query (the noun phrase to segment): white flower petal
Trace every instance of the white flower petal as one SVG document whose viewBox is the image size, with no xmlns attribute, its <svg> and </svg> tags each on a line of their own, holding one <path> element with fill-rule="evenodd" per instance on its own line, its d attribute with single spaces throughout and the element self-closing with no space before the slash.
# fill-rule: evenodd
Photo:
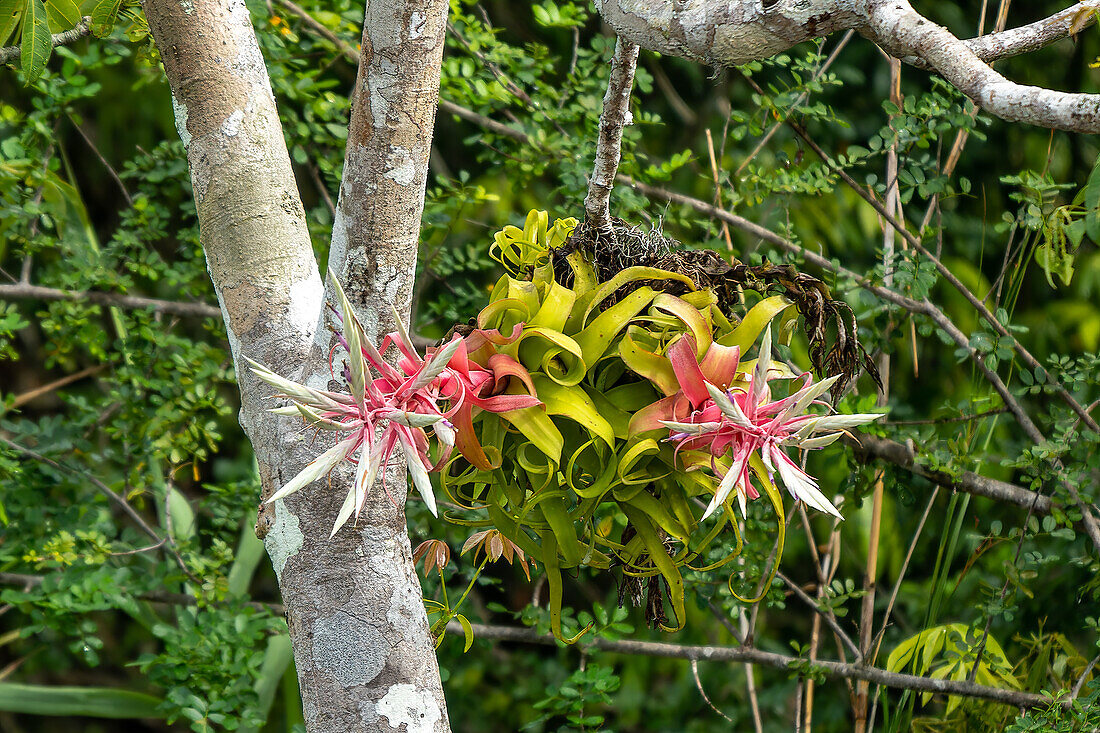
<svg viewBox="0 0 1100 733">
<path fill-rule="evenodd" d="M 444 370 L 455 353 L 464 341 L 456 334 L 452 340 L 434 353 L 430 359 L 423 367 L 409 387 L 413 392 L 427 386 Z"/>
<path fill-rule="evenodd" d="M 339 511 L 330 535 L 330 540 L 349 519 L 355 507 L 355 500 L 354 491 L 349 491 Z"/>
<path fill-rule="evenodd" d="M 702 518 L 705 521 L 717 508 L 723 504 L 730 494 L 739 484 L 751 451 L 743 451 L 740 456 L 736 456 L 733 462 L 716 491 Z"/>
<path fill-rule="evenodd" d="M 254 374 L 263 381 L 278 389 L 287 396 L 299 402 L 321 409 L 338 409 L 338 404 L 330 398 L 316 390 L 297 383 L 276 374 L 257 362 L 245 356 L 244 359 L 249 363 Z"/>
<path fill-rule="evenodd" d="M 350 386 L 357 403 L 361 406 L 365 404 L 366 385 L 369 375 L 362 349 L 365 338 L 365 334 L 355 315 L 351 305 L 338 279 L 330 268 L 329 277 L 339 300 L 343 316 L 343 334 L 348 346 L 348 361 L 351 380 Z"/>
<path fill-rule="evenodd" d="M 299 403 L 295 403 L 299 414 L 303 417 L 309 426 L 315 428 L 332 431 L 349 431 L 358 430 L 362 423 L 358 421 L 350 423 L 344 423 L 325 418 L 315 411 L 306 406 Z"/>
<path fill-rule="evenodd" d="M 886 416 L 882 413 L 867 413 L 865 414 L 842 414 L 829 416 L 825 416 L 818 418 L 814 421 L 814 433 L 819 432 L 844 430 L 864 425 Z"/>
<path fill-rule="evenodd" d="M 408 470 L 413 480 L 414 485 L 424 500 L 428 508 L 434 516 L 439 516 L 433 491 L 426 467 L 422 463 L 419 455 L 406 436 L 400 435 L 400 444 L 406 456 Z"/>
<path fill-rule="evenodd" d="M 845 434 L 844 432 L 837 432 L 818 437 L 806 439 L 794 444 L 800 448 L 806 450 L 823 448 L 832 444 Z"/>
<path fill-rule="evenodd" d="M 840 377 L 840 374 L 809 385 L 798 392 L 796 401 L 784 411 L 783 416 L 785 420 L 787 416 L 796 416 L 801 415 L 812 402 L 825 394 Z"/>
<path fill-rule="evenodd" d="M 434 414 L 402 411 L 400 410 L 393 410 L 380 415 L 382 417 L 403 426 L 413 428 L 422 428 L 430 426 L 444 419 L 442 415 Z"/>
<path fill-rule="evenodd" d="M 760 345 L 757 361 L 754 369 L 752 383 L 753 389 L 752 398 L 755 405 L 763 402 L 766 389 L 768 372 L 771 364 L 772 332 L 770 322 L 764 332 Z"/>
<path fill-rule="evenodd" d="M 355 445 L 356 439 L 350 438 L 337 444 L 320 455 L 291 480 L 285 484 L 266 501 L 270 503 L 287 496 L 319 479 L 326 474 L 337 464 L 345 458 Z"/>
<path fill-rule="evenodd" d="M 658 421 L 663 425 L 673 431 L 679 433 L 686 433 L 692 435 L 698 435 L 710 431 L 718 429 L 721 425 L 716 422 L 690 423 L 685 423 L 673 421 Z"/>
<path fill-rule="evenodd" d="M 730 399 L 727 393 L 709 382 L 704 382 L 705 385 L 712 399 L 722 412 L 726 416 L 737 425 L 741 427 L 753 427 L 753 425 L 734 400 Z"/>
<path fill-rule="evenodd" d="M 814 480 L 803 472 L 778 448 L 770 447 L 773 452 L 780 454 L 774 456 L 774 464 L 786 490 L 795 498 L 804 502 L 813 508 L 843 519 L 841 515 L 819 490 Z"/>
</svg>

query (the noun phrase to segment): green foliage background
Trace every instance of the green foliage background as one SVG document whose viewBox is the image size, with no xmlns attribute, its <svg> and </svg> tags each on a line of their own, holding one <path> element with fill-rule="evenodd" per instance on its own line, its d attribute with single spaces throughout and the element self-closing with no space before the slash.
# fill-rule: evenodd
<svg viewBox="0 0 1100 733">
<path fill-rule="evenodd" d="M 804 45 L 761 64 L 723 73 L 643 52 L 622 173 L 711 202 L 716 190 L 704 132 L 713 134 L 723 205 L 881 283 L 881 222 L 790 130 L 774 120 L 789 114 L 863 185 L 884 192 L 885 149 L 897 141 L 901 198 L 915 228 L 933 194 L 941 199 L 925 241 L 966 285 L 988 302 L 1047 368 L 1038 374 L 1019 366 L 1011 349 L 924 260 L 901 250 L 893 287 L 939 304 L 1016 393 L 1050 439 L 1031 446 L 972 363 L 924 316 L 913 317 L 847 282 L 817 271 L 855 308 L 869 349 L 892 355 L 889 437 L 915 445 L 934 469 L 974 471 L 1053 494 L 1058 508 L 1050 517 L 941 489 L 902 581 L 878 659 L 918 644 L 907 671 L 965 676 L 985 628 L 1003 652 L 982 657 L 993 682 L 1032 691 L 1084 688 L 1075 709 L 1019 713 L 997 705 L 882 692 L 877 727 L 883 730 L 1087 730 L 1097 724 L 1100 689 L 1086 670 L 1098 650 L 1097 560 L 1049 466 L 1055 456 L 1088 502 L 1098 497 L 1097 434 L 1080 428 L 1050 388 L 1058 380 L 1087 405 L 1100 397 L 1100 258 L 1095 239 L 1100 175 L 1088 185 L 1098 151 L 1094 139 L 971 117 L 960 95 L 923 72 L 904 70 L 902 108 L 888 103 L 889 68 L 876 48 L 856 37 L 818 80 L 814 74 L 840 39 Z M 278 601 L 274 575 L 250 529 L 259 490 L 250 448 L 236 421 L 237 392 L 220 321 L 70 301 L 0 301 L 0 711 L 0 730 L 290 730 L 302 723 L 283 619 L 264 604 Z M 172 301 L 215 303 L 202 256 L 184 154 L 172 122 L 170 97 L 139 11 L 127 4 L 112 31 L 55 51 L 44 70 L 30 83 L 19 69 L 0 68 L 0 284 L 20 280 L 56 289 L 136 294 Z M 579 217 L 613 40 L 584 3 L 453 0 L 441 96 L 528 134 L 525 143 L 440 112 L 422 234 L 415 328 L 431 338 L 477 313 L 499 273 L 485 253 L 493 232 L 535 207 Z M 448 636 L 439 651 L 454 730 L 708 731 L 730 725 L 702 699 L 688 662 L 574 648 L 503 645 Z M 322 267 L 339 181 L 354 64 L 279 4 L 250 2 Z M 822 600 L 854 635 L 868 548 L 871 486 L 880 470 L 885 484 L 876 610 L 883 611 L 934 487 L 910 473 L 839 450 L 810 458 L 810 471 L 844 497 L 837 576 Z M 550 628 L 543 588 L 499 563 L 480 575 L 463 613 L 476 621 Z M 1089 29 L 1079 38 L 998 66 L 1013 80 L 1073 90 L 1097 92 L 1098 32 Z M 620 610 L 609 577 L 567 578 L 566 635 L 593 620 L 602 638 L 658 638 L 632 609 Z M 643 226 L 658 225 L 690 247 L 727 248 L 721 228 L 688 208 L 647 198 L 624 185 L 613 196 L 613 213 Z M 672 642 L 729 645 L 744 609 L 720 581 L 688 577 L 689 624 Z M 754 643 L 765 650 L 808 655 L 813 614 L 776 581 L 757 613 Z M 809 665 L 796 670 L 755 669 L 765 729 L 792 727 Z M 751 725 L 744 666 L 703 662 L 697 675 L 711 702 L 741 730 Z M 817 731 L 850 730 L 848 690 L 842 680 L 819 680 L 813 711 Z M 742 584 L 759 582 L 770 550 L 770 512 L 758 501 L 749 521 Z M 302 6 L 354 49 L 363 10 L 354 1 L 307 2 Z M 972 34 L 982 3 L 924 1 L 917 8 L 964 36 Z M 456 556 L 468 532 L 433 521 L 420 504 L 409 503 L 411 539 L 445 538 Z M 781 568 L 798 584 L 815 584 L 810 546 L 795 522 Z M 733 250 L 745 261 L 799 261 L 733 229 Z M 1047 0 L 1012 7 L 1011 26 L 1036 20 L 1066 4 Z M 973 128 L 955 176 L 939 174 L 957 129 Z M 169 542 L 158 547 L 103 491 L 117 493 Z M 477 565 L 466 556 L 445 570 L 448 585 L 464 586 Z M 848 399 L 853 412 L 873 407 L 873 389 L 865 379 Z M 86 376 L 27 401 L 20 396 L 84 369 Z M 438 575 L 424 579 L 425 596 L 437 597 Z M 829 524 L 815 518 L 817 543 L 828 537 Z M 112 722 L 103 712 L 141 720 Z M 826 637 L 821 657 L 837 653 Z"/>
</svg>

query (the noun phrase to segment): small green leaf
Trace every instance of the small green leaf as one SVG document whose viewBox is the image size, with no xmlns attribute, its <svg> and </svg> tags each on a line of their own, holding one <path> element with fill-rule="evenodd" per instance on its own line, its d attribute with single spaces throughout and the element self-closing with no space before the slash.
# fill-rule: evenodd
<svg viewBox="0 0 1100 733">
<path fill-rule="evenodd" d="M 92 7 L 90 13 L 92 20 L 92 31 L 98 37 L 106 36 L 111 30 L 115 21 L 121 0 L 98 0 Z"/>
<path fill-rule="evenodd" d="M 464 615 L 458 614 L 456 617 L 463 629 L 465 640 L 463 652 L 465 653 L 469 651 L 472 646 L 475 637 L 473 632 L 472 625 L 468 619 Z"/>
<path fill-rule="evenodd" d="M 1090 175 L 1085 190 L 1085 201 L 1086 213 L 1085 218 L 1087 235 L 1095 243 L 1100 243 L 1100 159 L 1099 157 Z"/>
</svg>

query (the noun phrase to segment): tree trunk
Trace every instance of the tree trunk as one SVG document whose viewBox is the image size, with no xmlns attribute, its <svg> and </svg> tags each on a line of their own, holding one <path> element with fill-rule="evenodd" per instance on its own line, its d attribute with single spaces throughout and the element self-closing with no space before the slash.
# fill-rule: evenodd
<svg viewBox="0 0 1100 733">
<path fill-rule="evenodd" d="M 223 312 L 242 394 L 241 422 L 257 454 L 264 498 L 273 493 L 327 447 L 324 435 L 314 441 L 296 421 L 267 413 L 273 391 L 253 376 L 241 359 L 245 355 L 292 379 L 326 387 L 331 333 L 325 328 L 324 295 L 269 81 L 246 7 L 241 0 L 146 0 L 145 10 L 172 88 L 177 126 L 187 150 L 204 251 Z M 257 528 L 274 565 L 285 604 L 308 731 L 391 731 L 403 725 L 409 733 L 449 730 L 445 702 L 419 584 L 413 568 L 403 509 L 407 485 L 404 467 L 395 461 L 386 472 L 387 487 L 374 486 L 358 527 L 349 525 L 330 540 L 331 526 L 351 480 L 345 469 L 273 505 L 262 505 Z M 371 338 L 391 329 L 393 307 L 408 315 L 439 79 L 447 1 L 367 0 L 363 52 L 330 262 L 341 276 Z"/>
</svg>

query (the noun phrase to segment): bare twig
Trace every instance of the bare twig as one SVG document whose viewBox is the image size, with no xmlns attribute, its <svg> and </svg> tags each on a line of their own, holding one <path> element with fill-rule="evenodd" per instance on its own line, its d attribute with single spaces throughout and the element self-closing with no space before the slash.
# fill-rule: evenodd
<svg viewBox="0 0 1100 733">
<path fill-rule="evenodd" d="M 1023 708 L 1031 708 L 1049 704 L 1050 697 L 1036 694 L 992 687 L 963 681 L 943 680 L 891 672 L 883 669 L 857 664 L 824 660 L 814 663 L 812 668 L 829 676 L 865 680 L 890 687 L 983 699 Z M 747 647 L 694 646 L 635 640 L 614 640 L 595 638 L 588 647 L 614 653 L 717 662 L 749 662 L 784 670 L 806 664 L 807 660 Z M 558 641 L 551 635 L 538 633 L 536 629 L 528 628 L 473 624 L 474 636 L 491 641 L 506 641 L 554 646 Z M 461 626 L 455 621 L 447 628 L 456 633 L 462 633 Z"/>
<path fill-rule="evenodd" d="M 827 608 L 822 608 L 818 603 L 782 572 L 777 572 L 777 577 L 805 604 L 816 613 L 820 615 L 833 632 L 854 655 L 856 663 L 860 663 L 864 657 L 859 648 L 847 633 L 839 625 L 833 612 Z"/>
<path fill-rule="evenodd" d="M 142 531 L 156 542 L 163 543 L 164 539 L 126 500 L 94 476 L 84 471 L 56 461 L 31 450 L 0 435 L 0 441 L 22 455 L 38 461 L 58 470 L 79 476 L 88 481 L 102 494 L 132 520 Z M 190 571 L 182 557 L 174 548 L 164 545 L 166 550 L 173 558 L 184 574 L 194 582 L 201 585 L 201 581 Z"/>
<path fill-rule="evenodd" d="M 16 409 L 42 396 L 53 392 L 86 377 L 96 374 L 107 367 L 103 364 L 92 366 L 22 393 L 16 396 L 12 403 L 11 408 Z"/>
<path fill-rule="evenodd" d="M 922 245 L 920 237 L 910 232 L 896 216 L 866 188 L 861 186 L 812 140 L 806 130 L 789 118 L 788 123 L 795 132 L 842 181 L 875 209 L 877 213 L 897 231 L 906 242 L 932 263 L 943 278 L 955 288 L 993 329 L 999 336 L 1009 341 L 1016 352 L 1030 370 L 1042 369 L 1040 363 L 988 309 L 943 263 L 940 259 Z M 1100 427 L 1073 396 L 1060 384 L 1052 381 L 1052 386 L 1062 399 L 1092 430 L 1100 432 Z"/>
<path fill-rule="evenodd" d="M 630 99 L 639 50 L 637 45 L 619 38 L 616 44 L 600 119 L 594 169 L 589 184 L 585 205 L 587 223 L 597 231 L 605 234 L 611 232 L 611 223 L 609 201 L 620 160 L 623 130 L 630 121 Z"/>
<path fill-rule="evenodd" d="M 305 10 L 291 0 L 275 0 L 278 4 L 299 18 L 308 28 L 328 41 L 343 55 L 350 61 L 358 65 L 360 53 L 352 46 L 340 38 L 326 26 L 316 19 Z"/>
<path fill-rule="evenodd" d="M 989 417 L 1004 414 L 1009 411 L 1004 407 L 973 414 L 940 418 L 931 418 L 912 420 L 886 420 L 879 423 L 883 425 L 902 426 L 933 425 L 975 421 Z"/>
<path fill-rule="evenodd" d="M 21 283 L 0 286 L 0 300 L 24 300 L 71 301 L 131 309 L 150 309 L 161 313 L 197 317 L 221 318 L 220 308 L 203 303 L 193 303 L 161 300 L 115 293 L 95 291 L 67 291 Z"/>
<path fill-rule="evenodd" d="M 66 113 L 66 115 L 80 136 L 89 147 L 93 153 L 106 169 L 108 173 L 118 186 L 128 206 L 133 206 L 133 200 L 126 187 L 116 170 L 103 155 L 99 149 L 80 125 L 73 118 L 71 114 Z"/>
<path fill-rule="evenodd" d="M 199 599 L 189 594 L 158 590 L 138 594 L 135 598 L 153 603 L 166 604 L 176 606 L 193 606 L 198 605 Z M 46 576 L 6 572 L 0 572 L 0 585 L 11 586 L 21 586 L 26 590 L 39 586 L 45 581 Z M 283 604 L 256 602 L 244 602 L 243 605 L 260 610 L 265 610 L 277 615 L 284 615 L 284 609 Z M 212 601 L 205 601 L 212 605 L 222 605 L 224 602 Z"/>
<path fill-rule="evenodd" d="M 764 134 L 750 153 L 745 158 L 737 169 L 734 175 L 739 175 L 744 169 L 766 145 L 782 125 L 783 121 L 777 121 L 772 124 L 768 131 Z M 810 81 L 816 81 L 825 73 L 854 35 L 854 30 L 848 30 L 841 38 L 821 67 L 816 72 Z M 790 107 L 789 113 L 794 113 L 809 96 L 809 92 L 803 92 Z"/>
<path fill-rule="evenodd" d="M 1100 661 L 1100 655 L 1096 655 L 1088 664 L 1072 688 L 1070 698 L 1072 700 L 1078 697 L 1091 672 Z"/>
<path fill-rule="evenodd" d="M 1088 11 L 1100 9 L 1100 0 L 1085 0 L 1047 18 L 1009 30 L 1002 30 L 962 41 L 979 59 L 987 63 L 1032 52 L 1086 29 L 1096 23 L 1096 16 Z M 903 60 L 914 67 L 930 70 L 931 66 L 922 58 L 907 55 Z"/>
<path fill-rule="evenodd" d="M 705 702 L 711 709 L 727 721 L 733 723 L 733 719 L 728 716 L 715 706 L 706 693 L 702 684 L 698 671 L 698 659 L 692 659 L 690 663 L 694 680 L 698 691 Z"/>
<path fill-rule="evenodd" d="M 967 471 L 963 471 L 953 475 L 947 473 L 926 468 L 917 463 L 918 455 L 912 447 L 887 439 L 861 433 L 849 442 L 858 454 L 888 461 L 942 487 L 992 499 L 1026 508 L 1034 505 L 1034 511 L 1039 514 L 1049 514 L 1053 505 L 1050 498 L 1020 486 Z"/>
<path fill-rule="evenodd" d="M 51 36 L 51 43 L 54 48 L 70 44 L 89 35 L 91 31 L 91 16 L 84 16 L 76 26 L 69 30 Z M 0 47 L 0 64 L 16 61 L 20 59 L 22 52 L 20 46 Z"/>
</svg>

